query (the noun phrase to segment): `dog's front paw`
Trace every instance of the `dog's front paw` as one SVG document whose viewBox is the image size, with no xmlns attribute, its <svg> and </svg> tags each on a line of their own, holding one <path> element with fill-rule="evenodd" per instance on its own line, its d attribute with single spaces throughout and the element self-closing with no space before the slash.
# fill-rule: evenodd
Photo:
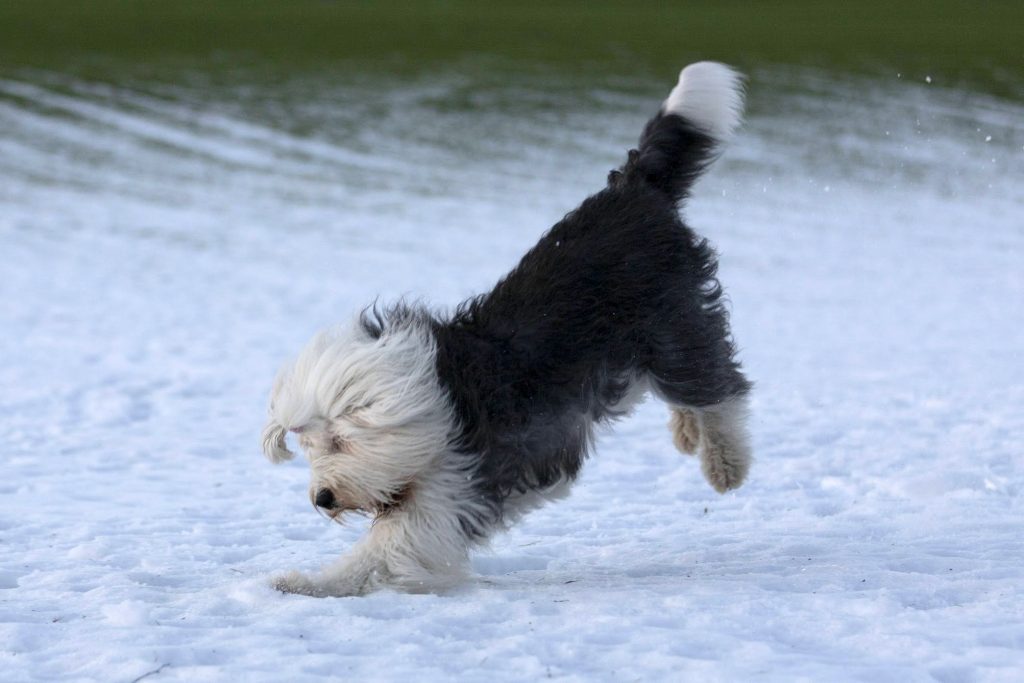
<svg viewBox="0 0 1024 683">
<path fill-rule="evenodd" d="M 271 581 L 271 586 L 281 592 L 316 597 L 343 597 L 361 595 L 367 592 L 368 588 L 365 581 L 356 581 L 349 578 L 320 579 L 312 577 L 297 571 L 293 571 L 274 577 Z"/>
<path fill-rule="evenodd" d="M 274 589 L 284 593 L 288 593 L 312 596 L 318 596 L 321 594 L 317 583 L 310 577 L 298 571 L 292 571 L 272 578 L 271 585 Z"/>
</svg>

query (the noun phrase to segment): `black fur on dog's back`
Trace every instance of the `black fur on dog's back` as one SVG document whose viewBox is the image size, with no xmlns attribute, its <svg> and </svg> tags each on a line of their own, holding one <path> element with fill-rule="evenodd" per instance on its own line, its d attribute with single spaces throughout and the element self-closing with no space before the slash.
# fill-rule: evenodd
<svg viewBox="0 0 1024 683">
<path fill-rule="evenodd" d="M 490 292 L 463 303 L 449 320 L 434 320 L 438 376 L 449 394 L 462 430 L 460 445 L 478 471 L 481 495 L 494 506 L 499 520 L 506 497 L 544 488 L 575 477 L 587 453 L 593 422 L 611 418 L 634 382 L 645 381 L 671 404 L 699 407 L 717 404 L 750 389 L 735 359 L 712 247 L 682 223 L 676 206 L 715 155 L 717 141 L 675 114 L 659 114 L 646 126 L 638 149 L 630 152 L 626 165 L 610 174 L 608 186 L 557 223 Z"/>
</svg>

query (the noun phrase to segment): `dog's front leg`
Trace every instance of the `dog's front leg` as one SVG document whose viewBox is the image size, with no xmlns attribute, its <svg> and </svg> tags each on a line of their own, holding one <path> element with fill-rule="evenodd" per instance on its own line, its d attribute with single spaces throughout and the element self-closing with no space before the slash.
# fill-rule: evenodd
<svg viewBox="0 0 1024 683">
<path fill-rule="evenodd" d="M 334 563 L 313 574 L 306 574 L 295 570 L 276 577 L 272 580 L 272 586 L 281 592 L 320 597 L 338 597 L 363 595 L 388 582 L 389 574 L 385 549 L 376 524 L 365 537 L 347 554 Z"/>
<path fill-rule="evenodd" d="M 283 592 L 320 597 L 362 595 L 384 587 L 414 592 L 432 591 L 447 588 L 459 582 L 467 574 L 469 542 L 456 514 L 446 505 L 437 505 L 436 500 L 432 506 L 410 502 L 406 508 L 375 520 L 368 534 L 346 556 L 312 576 L 294 571 L 277 577 L 272 582 L 273 587 Z"/>
</svg>

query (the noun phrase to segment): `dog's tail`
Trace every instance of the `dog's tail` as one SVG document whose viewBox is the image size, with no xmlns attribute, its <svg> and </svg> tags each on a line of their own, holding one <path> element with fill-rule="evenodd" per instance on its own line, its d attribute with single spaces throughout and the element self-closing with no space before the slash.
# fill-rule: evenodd
<svg viewBox="0 0 1024 683">
<path fill-rule="evenodd" d="M 680 73 L 679 80 L 655 117 L 648 122 L 640 138 L 638 149 L 631 151 L 626 165 L 618 172 L 613 172 L 611 181 L 621 176 L 624 181 L 642 180 L 669 194 L 676 202 L 686 197 L 693 183 L 716 158 L 722 145 L 730 139 L 741 121 L 744 101 L 743 76 L 728 66 L 714 62 L 697 62 L 686 67 Z"/>
</svg>

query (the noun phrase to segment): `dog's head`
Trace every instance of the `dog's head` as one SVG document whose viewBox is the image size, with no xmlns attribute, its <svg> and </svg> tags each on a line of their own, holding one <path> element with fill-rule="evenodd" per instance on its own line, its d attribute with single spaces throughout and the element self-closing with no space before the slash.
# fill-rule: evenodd
<svg viewBox="0 0 1024 683">
<path fill-rule="evenodd" d="M 262 435 L 264 453 L 275 464 L 295 457 L 286 444 L 286 433 L 294 432 L 311 465 L 310 500 L 333 518 L 350 509 L 379 513 L 399 503 L 415 486 L 417 478 L 436 465 L 452 437 L 452 412 L 435 370 L 436 342 L 427 322 L 410 316 L 387 324 L 364 316 L 346 328 L 317 335 L 296 358 L 279 372 L 272 389 L 268 421 Z"/>
</svg>

